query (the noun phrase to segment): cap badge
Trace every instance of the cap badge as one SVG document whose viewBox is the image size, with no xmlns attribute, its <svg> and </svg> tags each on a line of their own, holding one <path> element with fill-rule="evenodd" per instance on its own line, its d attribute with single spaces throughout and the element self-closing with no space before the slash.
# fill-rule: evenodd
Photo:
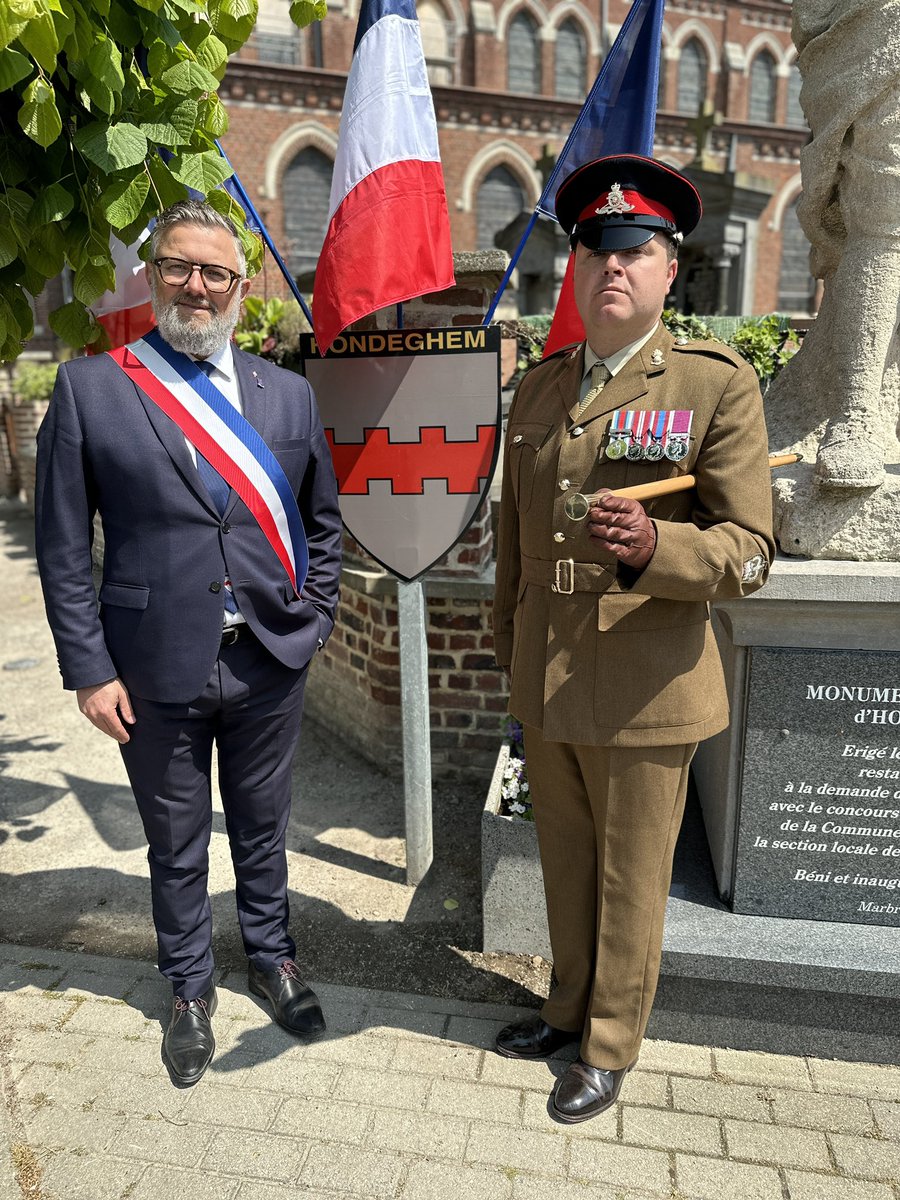
<svg viewBox="0 0 900 1200">
<path fill-rule="evenodd" d="M 625 200 L 620 183 L 612 183 L 606 201 L 603 206 L 595 210 L 596 215 L 622 214 L 633 211 L 635 207 Z"/>
</svg>

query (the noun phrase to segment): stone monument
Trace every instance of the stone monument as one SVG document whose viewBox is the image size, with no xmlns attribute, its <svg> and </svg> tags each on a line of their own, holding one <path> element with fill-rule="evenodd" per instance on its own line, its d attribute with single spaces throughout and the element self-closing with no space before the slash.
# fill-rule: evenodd
<svg viewBox="0 0 900 1200">
<path fill-rule="evenodd" d="M 900 0 L 794 0 L 793 33 L 802 80 L 801 103 L 813 135 L 801 155 L 803 191 L 797 213 L 811 245 L 811 272 L 825 282 L 821 309 L 800 350 L 769 390 L 766 403 L 772 449 L 802 452 L 805 462 L 779 474 L 774 487 L 776 534 L 784 552 L 818 558 L 887 561 L 900 560 L 900 334 L 898 330 L 900 290 Z"/>
<path fill-rule="evenodd" d="M 800 452 L 803 462 L 774 472 L 773 493 L 776 534 L 781 550 L 766 588 L 750 599 L 717 604 L 712 612 L 732 694 L 732 727 L 699 749 L 694 768 L 720 893 L 738 913 L 824 922 L 834 945 L 853 942 L 852 927 L 867 923 L 894 931 L 900 926 L 900 569 L 900 74 L 900 0 L 794 0 L 793 29 L 802 79 L 801 102 L 812 132 L 801 158 L 803 192 L 797 212 L 811 244 L 811 272 L 825 283 L 821 308 L 801 347 L 767 392 L 766 410 L 771 450 Z"/>
</svg>

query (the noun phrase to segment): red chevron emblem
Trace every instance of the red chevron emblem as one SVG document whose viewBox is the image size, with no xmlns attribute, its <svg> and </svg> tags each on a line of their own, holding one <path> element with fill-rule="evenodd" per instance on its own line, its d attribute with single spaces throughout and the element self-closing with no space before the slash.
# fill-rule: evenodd
<svg viewBox="0 0 900 1200">
<path fill-rule="evenodd" d="M 333 427 L 324 430 L 331 451 L 340 495 L 367 495 L 372 480 L 388 480 L 394 495 L 422 495 L 424 480 L 446 481 L 448 494 L 480 494 L 491 467 L 496 434 L 496 425 L 477 425 L 477 439 L 471 441 L 447 440 L 445 427 L 420 427 L 419 442 L 392 442 L 389 429 L 383 427 L 365 428 L 363 442 L 339 443 L 335 441 Z"/>
</svg>

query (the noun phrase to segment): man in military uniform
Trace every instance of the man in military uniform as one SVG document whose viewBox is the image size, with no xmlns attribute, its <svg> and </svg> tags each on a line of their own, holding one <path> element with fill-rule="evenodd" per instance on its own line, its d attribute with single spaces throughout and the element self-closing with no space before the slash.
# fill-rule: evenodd
<svg viewBox="0 0 900 1200">
<path fill-rule="evenodd" d="M 545 360 L 523 379 L 510 410 L 505 453 L 493 619 L 496 659 L 511 674 L 510 711 L 524 724 L 526 757 L 543 869 L 556 984 L 539 1014 L 501 1030 L 495 1048 L 507 1057 L 538 1058 L 579 1040 L 580 1054 L 558 1083 L 550 1106 L 563 1122 L 580 1122 L 612 1106 L 638 1054 L 656 989 L 673 853 L 696 744 L 728 725 L 727 695 L 708 612 L 708 602 L 743 596 L 763 586 L 774 550 L 766 431 L 756 375 L 745 361 L 722 344 L 672 338 L 659 319 L 677 270 L 677 246 L 701 217 L 700 197 L 685 176 L 651 159 L 626 154 L 590 162 L 566 178 L 557 195 L 557 214 L 575 253 L 574 289 L 587 340 Z M 696 476 L 696 486 L 643 504 L 608 491 L 686 474 Z M 565 510 L 574 492 L 591 497 L 587 520 L 572 520 Z"/>
</svg>

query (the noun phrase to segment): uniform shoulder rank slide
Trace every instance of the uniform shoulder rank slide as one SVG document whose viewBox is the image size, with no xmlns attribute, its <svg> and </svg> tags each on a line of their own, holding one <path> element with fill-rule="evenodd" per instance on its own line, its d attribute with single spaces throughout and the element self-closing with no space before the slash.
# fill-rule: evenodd
<svg viewBox="0 0 900 1200">
<path fill-rule="evenodd" d="M 612 413 L 605 450 L 606 457 L 612 460 L 624 458 L 632 462 L 642 461 L 657 462 L 664 457 L 675 463 L 683 460 L 689 452 L 693 410 L 622 410 Z"/>
</svg>

